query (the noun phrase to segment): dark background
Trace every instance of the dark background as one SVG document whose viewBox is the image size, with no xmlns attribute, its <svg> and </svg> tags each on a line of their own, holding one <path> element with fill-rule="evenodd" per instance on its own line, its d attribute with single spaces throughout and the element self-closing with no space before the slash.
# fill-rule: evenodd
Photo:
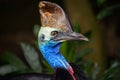
<svg viewBox="0 0 120 80">
<path fill-rule="evenodd" d="M 20 53 L 19 47 L 18 43 L 21 42 L 27 42 L 29 43 L 35 38 L 33 32 L 33 28 L 35 24 L 40 24 L 40 18 L 38 9 L 38 5 L 39 1 L 37 0 L 10 0 L 12 1 L 6 0 L 0 0 L 0 54 L 4 53 L 6 51 L 13 51 L 11 52 L 18 54 L 16 53 Z"/>
</svg>

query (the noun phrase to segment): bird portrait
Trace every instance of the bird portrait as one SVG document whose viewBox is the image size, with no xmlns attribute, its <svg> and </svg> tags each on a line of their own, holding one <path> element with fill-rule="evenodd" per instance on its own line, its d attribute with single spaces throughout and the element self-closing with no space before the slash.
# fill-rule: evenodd
<svg viewBox="0 0 120 80">
<path fill-rule="evenodd" d="M 38 43 L 39 49 L 43 57 L 48 63 L 50 65 L 54 72 L 54 74 L 50 74 L 36 73 L 31 73 L 18 75 L 14 76 L 10 76 L 6 78 L 5 77 L 1 80 L 88 80 L 83 71 L 74 63 L 69 63 L 65 58 L 60 51 L 60 47 L 63 42 L 72 40 L 76 41 L 75 40 L 83 41 L 88 41 L 88 38 L 83 35 L 80 33 L 74 32 L 70 23 L 64 11 L 60 6 L 55 3 L 50 2 L 46 1 L 40 1 L 39 6 L 39 11 L 40 15 L 41 25 L 38 35 Z"/>
<path fill-rule="evenodd" d="M 38 42 L 39 48 L 41 52 L 41 53 L 46 61 L 47 61 L 54 71 L 55 72 L 61 73 L 60 75 L 64 73 L 64 72 L 68 73 L 71 78 L 69 79 L 67 79 L 63 78 L 66 80 L 83 80 L 81 79 L 77 79 L 75 75 L 73 75 L 77 73 L 76 72 L 73 68 L 74 67 L 70 65 L 61 53 L 59 49 L 60 49 L 60 45 L 65 41 L 74 40 L 81 40 L 88 41 L 88 38 L 79 33 L 73 31 L 72 27 L 71 27 L 70 23 L 67 18 L 65 13 L 62 8 L 58 5 L 54 3 L 43 1 L 42 0 L 39 4 L 39 9 L 41 21 L 41 26 L 38 36 Z M 59 76 L 58 74 L 57 76 Z M 60 80 L 62 80 L 61 78 Z"/>
</svg>

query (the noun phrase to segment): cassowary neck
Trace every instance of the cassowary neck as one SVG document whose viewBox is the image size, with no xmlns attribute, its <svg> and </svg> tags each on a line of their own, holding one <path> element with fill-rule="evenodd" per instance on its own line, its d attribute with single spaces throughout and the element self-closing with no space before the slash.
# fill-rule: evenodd
<svg viewBox="0 0 120 80">
<path fill-rule="evenodd" d="M 68 69 L 70 66 L 66 60 L 65 59 L 60 52 L 59 48 L 60 50 L 60 44 L 62 43 L 54 43 L 50 42 L 52 43 L 48 42 L 47 43 L 41 44 L 39 46 L 41 52 L 43 56 L 46 60 L 51 66 L 53 69 L 60 68 Z"/>
<path fill-rule="evenodd" d="M 54 71 L 59 68 L 64 69 L 66 69 L 68 72 L 69 70 L 69 72 L 73 78 L 73 80 L 76 80 L 73 74 L 74 74 L 74 72 L 72 68 L 62 55 L 62 53 L 61 55 L 59 48 L 60 50 L 60 44 L 62 43 L 54 43 L 46 42 L 48 43 L 39 44 L 39 47 L 41 52 L 43 56 L 46 60 L 51 66 L 54 70 Z"/>
</svg>

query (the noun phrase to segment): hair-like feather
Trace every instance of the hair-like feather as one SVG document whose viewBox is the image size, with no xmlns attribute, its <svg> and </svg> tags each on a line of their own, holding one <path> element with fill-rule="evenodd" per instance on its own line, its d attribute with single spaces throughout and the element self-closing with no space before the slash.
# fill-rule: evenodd
<svg viewBox="0 0 120 80">
<path fill-rule="evenodd" d="M 59 69 L 61 68 L 57 69 L 56 73 L 55 80 L 73 80 L 72 76 L 71 75 L 67 70 L 63 69 Z M 72 66 L 72 67 L 74 71 L 74 75 L 76 79 L 77 80 L 88 80 L 88 79 L 85 75 L 83 71 L 81 71 L 79 67 L 76 65 L 72 63 L 69 64 Z"/>
</svg>

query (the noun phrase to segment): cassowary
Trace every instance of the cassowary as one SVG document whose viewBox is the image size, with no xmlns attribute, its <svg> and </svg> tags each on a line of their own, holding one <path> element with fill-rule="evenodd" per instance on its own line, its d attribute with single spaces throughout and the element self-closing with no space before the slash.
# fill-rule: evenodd
<svg viewBox="0 0 120 80">
<path fill-rule="evenodd" d="M 39 4 L 40 11 L 39 9 L 41 20 L 41 25 L 42 23 L 40 30 L 38 34 L 38 42 L 39 48 L 43 57 L 47 61 L 54 71 L 54 73 L 53 75 L 45 74 L 24 74 L 13 76 L 7 76 L 1 79 L 6 80 L 88 80 L 85 76 L 83 72 L 79 69 L 79 67 L 73 64 L 69 64 L 67 61 L 60 52 L 59 48 L 60 48 L 61 43 L 65 42 L 63 41 L 76 40 L 83 40 L 88 41 L 88 39 L 86 37 L 79 33 L 77 33 L 73 31 L 69 22 L 62 8 L 59 6 L 57 4 L 45 1 L 41 1 Z"/>
</svg>

